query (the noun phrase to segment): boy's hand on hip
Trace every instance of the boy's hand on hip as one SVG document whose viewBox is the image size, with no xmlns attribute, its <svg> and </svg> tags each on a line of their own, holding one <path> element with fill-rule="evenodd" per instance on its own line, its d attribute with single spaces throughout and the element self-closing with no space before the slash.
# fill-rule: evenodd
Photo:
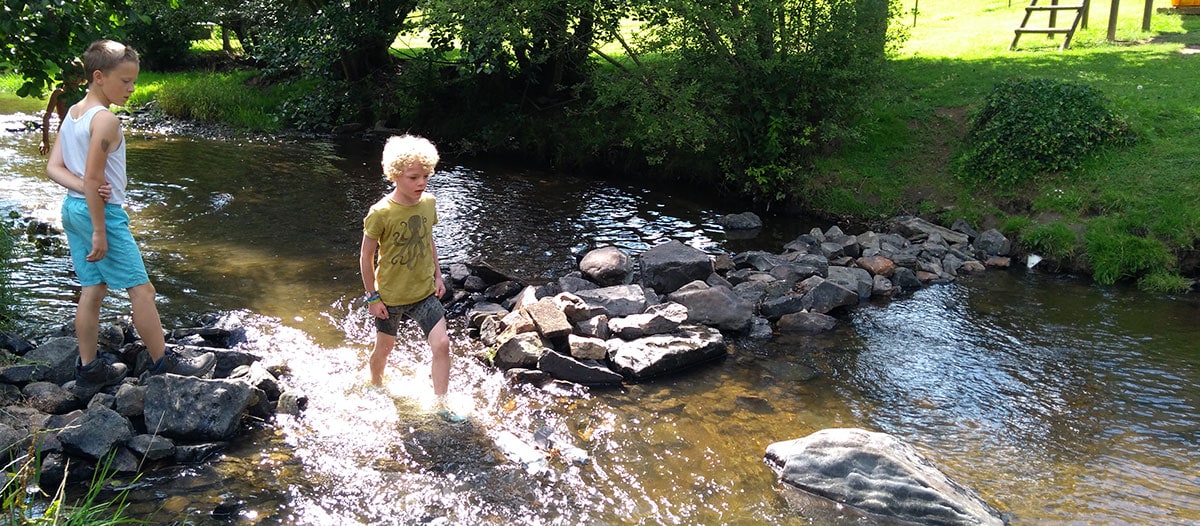
<svg viewBox="0 0 1200 526">
<path fill-rule="evenodd" d="M 89 262 L 96 262 L 102 260 L 105 256 L 107 252 L 107 243 L 106 234 L 102 232 L 94 232 L 92 239 L 92 249 L 85 259 Z"/>
<path fill-rule="evenodd" d="M 389 314 L 386 305 L 380 302 L 368 305 L 368 309 L 371 314 L 377 318 L 382 319 L 389 319 Z"/>
<path fill-rule="evenodd" d="M 98 188 L 98 192 L 101 198 L 106 202 L 111 198 L 112 194 L 112 188 L 111 184 L 106 182 Z"/>
</svg>

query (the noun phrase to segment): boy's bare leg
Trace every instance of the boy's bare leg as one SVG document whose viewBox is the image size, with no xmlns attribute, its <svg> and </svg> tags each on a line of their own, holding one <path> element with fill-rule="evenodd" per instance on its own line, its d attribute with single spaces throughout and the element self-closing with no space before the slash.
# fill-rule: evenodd
<svg viewBox="0 0 1200 526">
<path fill-rule="evenodd" d="M 107 285 L 102 283 L 98 285 L 83 287 L 81 291 L 75 321 L 76 336 L 78 343 L 81 365 L 87 365 L 97 358 L 97 354 L 99 327 L 99 315 L 102 302 L 107 293 Z"/>
<path fill-rule="evenodd" d="M 382 386 L 383 382 L 383 375 L 386 365 L 388 357 L 395 344 L 396 337 L 382 332 L 377 332 L 375 344 L 372 354 L 369 359 L 370 379 L 372 385 L 377 386 Z"/>
<path fill-rule="evenodd" d="M 153 361 L 157 361 L 162 358 L 165 352 L 165 339 L 155 299 L 156 291 L 151 283 L 147 282 L 128 289 L 131 304 L 134 325 L 137 330 Z"/>
<path fill-rule="evenodd" d="M 429 333 L 428 342 L 432 351 L 431 372 L 434 394 L 439 397 L 446 395 L 448 390 L 449 376 L 451 362 L 446 320 L 443 318 Z"/>
</svg>

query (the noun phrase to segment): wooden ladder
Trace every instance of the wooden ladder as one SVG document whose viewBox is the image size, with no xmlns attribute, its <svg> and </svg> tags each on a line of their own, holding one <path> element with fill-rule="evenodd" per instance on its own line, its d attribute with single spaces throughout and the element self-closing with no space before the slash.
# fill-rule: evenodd
<svg viewBox="0 0 1200 526">
<path fill-rule="evenodd" d="M 1014 30 L 1015 35 L 1009 50 L 1015 50 L 1021 35 L 1028 33 L 1045 34 L 1051 39 L 1055 34 L 1064 34 L 1064 39 L 1059 49 L 1064 50 L 1069 46 L 1072 36 L 1078 27 L 1087 28 L 1087 13 L 1089 5 L 1089 0 L 1083 0 L 1081 4 L 1069 5 L 1059 5 L 1057 0 L 1050 0 L 1050 5 L 1038 5 L 1038 0 L 1031 0 L 1030 5 L 1025 7 L 1025 14 L 1020 26 Z M 1048 27 L 1027 27 L 1032 15 L 1039 12 L 1049 13 Z M 1055 27 L 1058 13 L 1069 14 L 1070 11 L 1075 11 L 1074 16 L 1069 27 Z"/>
</svg>

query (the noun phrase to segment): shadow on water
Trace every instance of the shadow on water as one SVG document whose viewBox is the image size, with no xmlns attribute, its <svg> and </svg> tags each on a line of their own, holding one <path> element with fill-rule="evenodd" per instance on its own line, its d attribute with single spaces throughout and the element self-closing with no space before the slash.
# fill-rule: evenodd
<svg viewBox="0 0 1200 526">
<path fill-rule="evenodd" d="M 909 299 L 866 304 L 842 315 L 833 334 L 733 342 L 726 359 L 654 382 L 586 392 L 551 392 L 512 387 L 475 357 L 483 350 L 454 319 L 450 406 L 467 419 L 457 423 L 438 417 L 428 383 L 428 351 L 416 327 L 404 326 L 383 389 L 367 388 L 365 365 L 374 330 L 361 303 L 357 259 L 363 212 L 388 189 L 378 174 L 378 144 L 313 140 L 201 139 L 130 132 L 131 215 L 157 287 L 167 327 L 182 326 L 195 314 L 218 310 L 240 319 L 250 333 L 249 351 L 292 372 L 286 382 L 310 397 L 304 415 L 260 426 L 201 465 L 150 469 L 131 488 L 132 513 L 159 524 L 861 524 L 862 520 L 791 498 L 762 460 L 767 445 L 831 427 L 860 427 L 895 434 L 1019 523 L 1178 524 L 1200 522 L 1200 375 L 1194 343 L 1200 336 L 1200 306 L 1194 298 L 1165 298 L 1033 272 L 997 271 L 920 291 Z M 428 188 L 438 199 L 437 237 L 443 264 L 480 255 L 502 270 L 535 283 L 566 273 L 590 247 L 613 244 L 636 252 L 672 238 L 708 251 L 773 250 L 818 224 L 768 216 L 768 229 L 755 239 L 729 239 L 714 222 L 730 205 L 556 174 L 445 160 Z M 0 133 L 0 209 L 55 223 L 62 190 L 45 181 L 33 133 Z M 14 263 L 13 279 L 29 293 L 29 326 L 50 329 L 70 318 L 77 290 L 65 252 L 46 251 Z M 537 444 L 549 434 L 555 441 L 529 463 L 511 446 Z M 119 296 L 105 306 L 104 319 L 112 322 L 128 310 Z"/>
</svg>

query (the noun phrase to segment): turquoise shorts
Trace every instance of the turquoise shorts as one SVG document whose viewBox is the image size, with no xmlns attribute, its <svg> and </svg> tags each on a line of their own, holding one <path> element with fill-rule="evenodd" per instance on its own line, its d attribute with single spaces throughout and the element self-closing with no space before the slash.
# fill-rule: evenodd
<svg viewBox="0 0 1200 526">
<path fill-rule="evenodd" d="M 69 247 L 76 274 L 83 288 L 106 283 L 110 288 L 127 289 L 150 282 L 142 256 L 135 242 L 129 227 L 129 217 L 122 206 L 109 204 L 105 205 L 105 227 L 107 236 L 108 250 L 104 258 L 97 262 L 86 262 L 86 256 L 92 251 L 92 225 L 85 198 L 67 197 L 62 204 L 63 227 L 67 235 Z"/>
</svg>

